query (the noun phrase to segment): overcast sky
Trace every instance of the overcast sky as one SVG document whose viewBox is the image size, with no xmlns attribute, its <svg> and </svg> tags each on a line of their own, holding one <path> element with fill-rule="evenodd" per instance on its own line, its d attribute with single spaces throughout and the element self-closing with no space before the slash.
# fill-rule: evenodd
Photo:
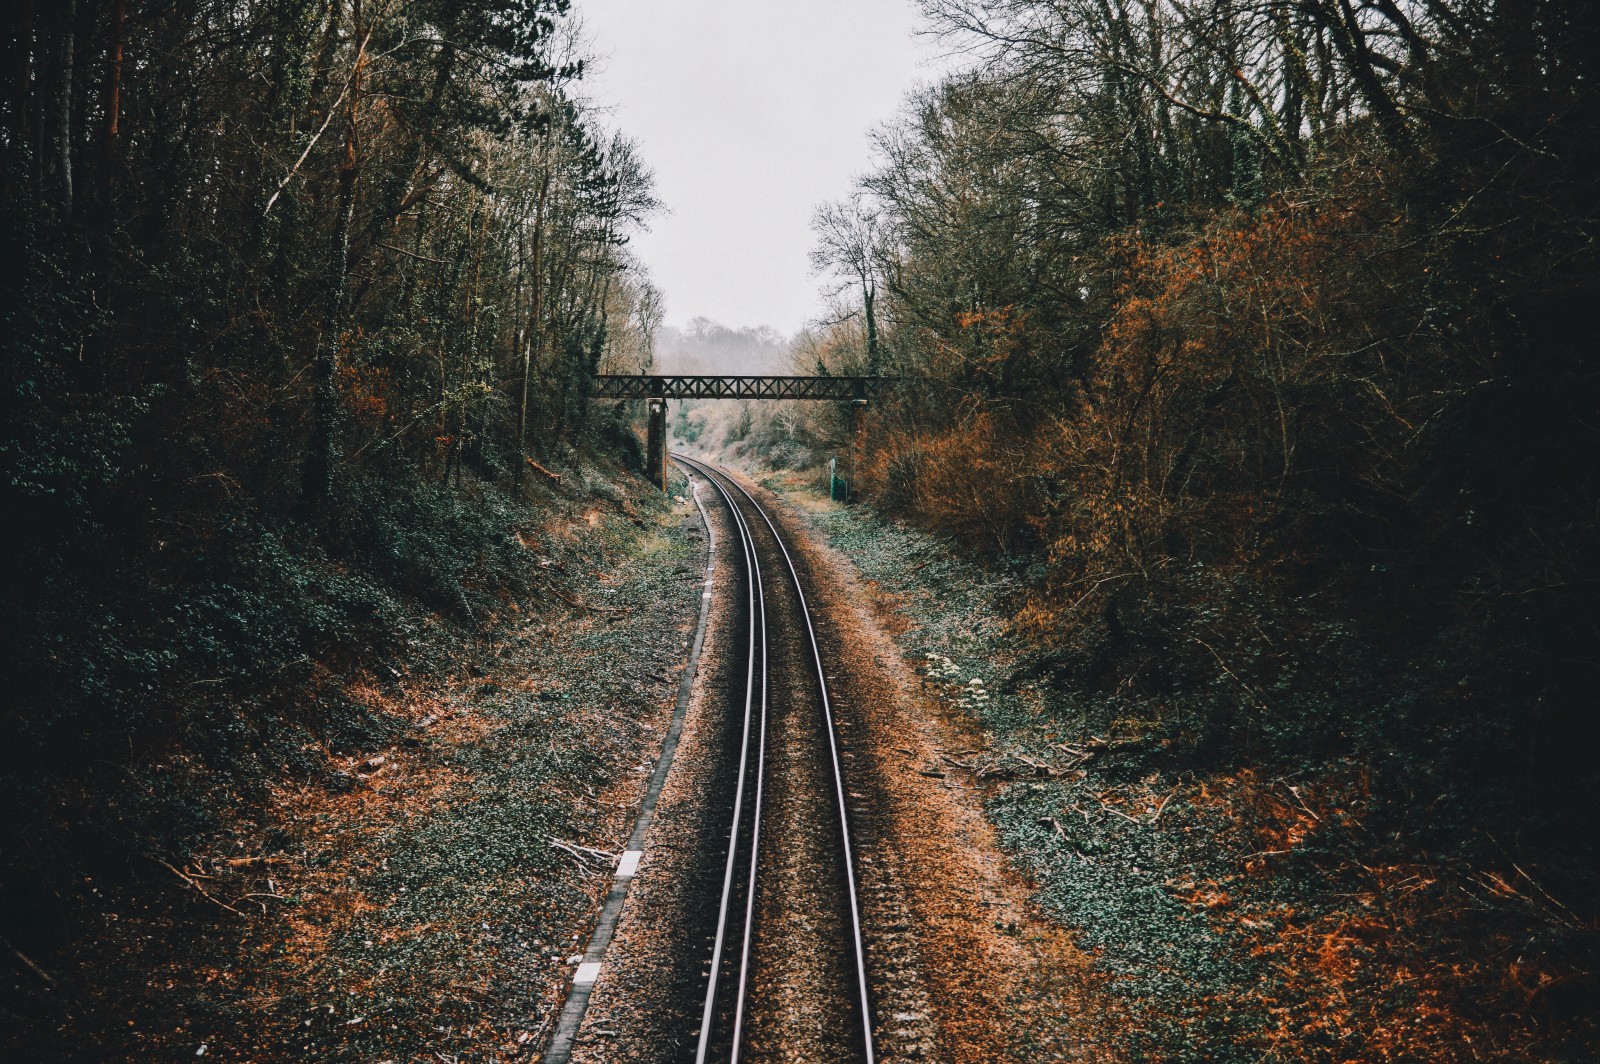
<svg viewBox="0 0 1600 1064">
<path fill-rule="evenodd" d="M 911 0 L 579 0 L 574 6 L 588 27 L 602 61 L 585 76 L 578 90 L 611 110 L 611 122 L 639 143 L 643 157 L 656 173 L 658 196 L 670 210 L 633 244 L 666 299 L 667 321 L 680 326 L 701 314 L 733 327 L 769 325 L 788 335 L 821 312 L 818 281 L 809 270 L 809 218 L 817 202 L 844 196 L 869 165 L 868 132 L 895 115 L 904 92 L 934 74 L 921 60 L 931 52 L 912 37 L 915 23 Z"/>
</svg>

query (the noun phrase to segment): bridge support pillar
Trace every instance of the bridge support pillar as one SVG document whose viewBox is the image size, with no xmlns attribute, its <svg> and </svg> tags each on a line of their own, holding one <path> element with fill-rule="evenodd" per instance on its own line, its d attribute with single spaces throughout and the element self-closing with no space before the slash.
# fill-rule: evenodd
<svg viewBox="0 0 1600 1064">
<path fill-rule="evenodd" d="M 667 401 L 663 398 L 651 398 L 648 402 L 649 415 L 647 433 L 646 472 L 651 481 L 663 491 L 667 491 L 666 461 L 667 439 Z"/>
<path fill-rule="evenodd" d="M 850 490 L 853 497 L 861 488 L 861 470 L 865 457 L 866 435 L 866 418 L 867 400 L 858 398 L 851 402 L 850 429 L 851 446 L 850 463 Z"/>
</svg>

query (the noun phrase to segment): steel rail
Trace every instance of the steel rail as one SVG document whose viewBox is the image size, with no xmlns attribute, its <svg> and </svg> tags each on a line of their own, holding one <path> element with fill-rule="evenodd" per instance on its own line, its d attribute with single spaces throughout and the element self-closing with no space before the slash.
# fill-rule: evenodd
<svg viewBox="0 0 1600 1064">
<path fill-rule="evenodd" d="M 836 726 L 820 649 L 808 602 L 794 560 L 770 515 L 744 486 L 721 470 L 674 451 L 671 456 L 683 466 L 692 467 L 713 484 L 728 504 L 744 534 L 748 535 L 748 526 L 723 482 L 739 492 L 764 522 L 781 553 L 804 620 L 826 726 L 838 813 L 851 920 L 852 943 L 866 1064 L 875 1064 L 875 1052 L 858 890 Z M 752 850 L 749 908 L 753 912 L 756 855 Z M 745 975 L 741 972 L 739 1010 L 742 1016 Z M 743 954 L 747 965 L 750 937 L 748 921 Z M 703 1060 L 707 1031 L 703 1025 L 701 1053 L 696 1060 Z M 732 1060 L 738 1061 L 739 1046 L 736 1032 Z M 753 557 L 754 540 L 752 535 L 747 541 Z"/>
<path fill-rule="evenodd" d="M 739 535 L 747 576 L 747 600 L 750 617 L 743 733 L 732 820 L 711 965 L 696 1055 L 696 1064 L 704 1064 L 709 1052 L 728 928 L 743 819 L 743 805 L 751 755 L 752 724 L 759 715 L 759 728 L 755 772 L 756 788 L 750 852 L 746 915 L 736 991 L 736 1023 L 731 1059 L 737 1062 L 749 968 L 749 955 L 757 858 L 759 851 L 760 806 L 764 773 L 768 694 L 767 671 L 767 642 L 764 587 L 752 531 L 725 488 L 702 468 L 698 470 L 725 501 Z M 756 698 L 756 678 L 760 676 L 759 709 Z"/>
</svg>

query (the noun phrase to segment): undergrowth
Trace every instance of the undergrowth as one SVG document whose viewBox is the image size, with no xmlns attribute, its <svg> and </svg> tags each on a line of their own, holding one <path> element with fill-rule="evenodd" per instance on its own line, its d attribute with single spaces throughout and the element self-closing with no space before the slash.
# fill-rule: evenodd
<svg viewBox="0 0 1600 1064">
<path fill-rule="evenodd" d="M 102 461 L 70 457 L 9 487 L 18 530 L 3 605 L 15 624 L 2 678 L 9 696 L 0 721 L 0 798 L 13 813 L 0 831 L 0 935 L 26 963 L 11 967 L 0 1004 L 17 1018 L 50 1014 L 54 983 L 77 962 L 83 942 L 101 933 L 108 896 L 186 889 L 174 869 L 236 819 L 268 807 L 283 785 L 342 786 L 328 760 L 393 740 L 406 724 L 350 690 L 357 681 L 389 686 L 430 669 L 519 609 L 564 608 L 567 582 L 599 563 L 608 539 L 551 532 L 584 513 L 626 519 L 657 503 L 618 463 L 629 458 L 599 436 L 568 458 L 563 484 L 528 485 L 521 493 L 469 473 L 447 487 L 400 459 L 376 458 L 345 470 L 328 510 L 309 522 L 274 497 L 245 491 L 228 473 L 181 475 L 193 456 L 156 470 L 126 467 L 132 451 L 85 433 L 80 441 L 110 447 Z"/>
<path fill-rule="evenodd" d="M 1373 652 L 1362 671 L 1338 678 L 1320 697 L 1366 701 L 1359 710 L 1273 697 L 1271 715 L 1218 664 L 1211 689 L 1168 688 L 1158 713 L 1129 692 L 1068 669 L 1014 620 L 1032 580 L 1026 557 L 981 568 L 931 536 L 817 499 L 792 476 L 785 484 L 817 527 L 914 623 L 900 639 L 934 691 L 980 720 L 988 746 L 956 758 L 986 786 L 988 812 L 1017 863 L 1033 877 L 1042 909 L 1077 935 L 1129 1009 L 1126 1027 L 1096 1032 L 1135 1060 L 1586 1060 L 1600 1043 L 1592 1009 L 1600 939 L 1581 899 L 1593 896 L 1594 851 L 1581 836 L 1551 847 L 1548 824 L 1529 823 L 1527 809 L 1461 775 L 1492 737 L 1451 731 L 1407 670 Z M 1235 731 L 1208 729 L 1225 699 L 1241 723 Z M 1340 633 L 1325 632 L 1321 648 L 1338 662 Z"/>
</svg>

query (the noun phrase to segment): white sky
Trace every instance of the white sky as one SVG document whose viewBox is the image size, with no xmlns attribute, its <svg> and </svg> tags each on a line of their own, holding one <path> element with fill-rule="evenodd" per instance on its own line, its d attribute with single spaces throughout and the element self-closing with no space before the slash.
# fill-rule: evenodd
<svg viewBox="0 0 1600 1064">
<path fill-rule="evenodd" d="M 667 321 L 679 327 L 700 314 L 732 327 L 768 325 L 788 335 L 822 312 L 818 280 L 809 272 L 810 214 L 819 202 L 844 196 L 870 164 L 868 132 L 894 116 L 906 91 L 935 72 L 919 60 L 932 53 L 912 36 L 916 25 L 911 0 L 577 0 L 573 7 L 588 27 L 600 59 L 576 89 L 610 111 L 611 122 L 639 143 L 643 158 L 656 174 L 658 196 L 672 213 L 654 219 L 651 232 L 634 237 L 633 246 L 666 296 Z"/>
</svg>

